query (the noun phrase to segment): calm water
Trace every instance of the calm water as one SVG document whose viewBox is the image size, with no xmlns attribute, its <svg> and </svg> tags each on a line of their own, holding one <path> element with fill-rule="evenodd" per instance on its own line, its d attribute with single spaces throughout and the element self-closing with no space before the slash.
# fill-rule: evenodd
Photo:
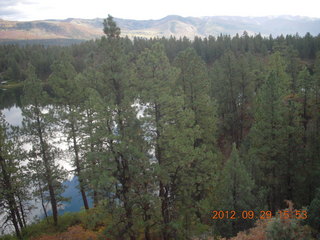
<svg viewBox="0 0 320 240">
<path fill-rule="evenodd" d="M 17 126 L 22 126 L 22 122 L 23 118 L 21 109 L 19 108 L 21 107 L 14 106 L 12 107 L 3 109 L 2 112 L 4 115 L 5 119 L 10 125 Z"/>
</svg>

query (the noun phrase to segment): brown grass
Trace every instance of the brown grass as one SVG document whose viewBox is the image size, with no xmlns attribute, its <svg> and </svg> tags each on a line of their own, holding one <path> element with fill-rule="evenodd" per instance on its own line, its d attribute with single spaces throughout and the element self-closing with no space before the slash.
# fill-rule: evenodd
<svg viewBox="0 0 320 240">
<path fill-rule="evenodd" d="M 99 233 L 88 230 L 86 230 L 82 227 L 79 225 L 74 225 L 76 226 L 69 227 L 67 231 L 65 232 L 49 236 L 50 235 L 44 235 L 40 237 L 29 239 L 32 240 L 97 240 L 100 234 Z M 106 240 L 108 240 L 107 237 Z"/>
</svg>

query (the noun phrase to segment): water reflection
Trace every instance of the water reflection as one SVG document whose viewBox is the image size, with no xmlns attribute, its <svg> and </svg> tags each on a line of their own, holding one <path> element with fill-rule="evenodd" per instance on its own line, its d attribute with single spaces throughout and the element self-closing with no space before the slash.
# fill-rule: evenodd
<svg viewBox="0 0 320 240">
<path fill-rule="evenodd" d="M 10 108 L 13 106 L 18 105 L 16 106 L 21 106 L 21 98 L 23 90 L 23 88 L 21 87 L 16 87 L 14 88 L 6 89 L 0 88 L 0 109 Z"/>
<path fill-rule="evenodd" d="M 21 108 L 16 106 L 12 106 L 14 107 L 7 108 L 1 111 L 4 115 L 5 119 L 10 125 L 17 126 L 22 126 L 22 122 L 23 118 Z"/>
<path fill-rule="evenodd" d="M 69 150 L 70 146 L 69 146 L 67 138 L 61 131 L 57 130 L 58 131 L 53 134 L 54 137 L 49 141 L 55 145 L 55 146 L 63 151 L 61 158 L 57 160 L 58 164 L 70 171 L 73 169 L 71 162 L 72 155 Z M 13 107 L 3 109 L 2 112 L 4 116 L 6 121 L 11 125 L 13 126 L 17 126 L 21 127 L 23 119 L 22 112 L 21 108 L 17 106 L 13 106 Z M 33 146 L 29 143 L 25 143 L 22 147 L 26 150 L 30 150 Z"/>
</svg>

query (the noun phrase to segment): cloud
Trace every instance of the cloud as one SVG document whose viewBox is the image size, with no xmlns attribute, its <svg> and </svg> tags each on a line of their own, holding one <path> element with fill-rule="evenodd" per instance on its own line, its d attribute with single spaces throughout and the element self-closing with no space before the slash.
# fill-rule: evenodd
<svg viewBox="0 0 320 240">
<path fill-rule="evenodd" d="M 320 0 L 304 0 L 303 4 L 299 1 L 279 0 L 260 1 L 254 0 L 226 0 L 222 1 L 202 0 L 197 0 L 197 4 L 182 0 L 164 0 L 160 1 L 140 0 L 124 0 L 110 1 L 92 0 L 88 1 L 84 0 L 0 0 L 0 17 L 9 20 L 32 20 L 55 19 L 78 18 L 87 18 L 106 17 L 108 13 L 119 18 L 142 19 L 158 19 L 171 14 L 185 16 L 195 16 L 193 17 L 222 15 L 229 16 L 257 16 L 280 15 L 297 15 L 315 17 L 320 17 L 319 12 Z M 301 6 L 311 6 L 313 7 L 305 8 Z"/>
<path fill-rule="evenodd" d="M 13 8 L 18 5 L 31 4 L 36 4 L 36 2 L 32 0 L 4 0 L 6 1 L 1 1 L 0 4 L 0 8 Z"/>
<path fill-rule="evenodd" d="M 37 3 L 36 1 L 32 0 L 6 0 L 0 2 L 0 18 L 2 18 L 10 20 L 14 20 L 25 17 L 26 14 L 24 12 L 25 7 L 28 6 L 36 5 Z"/>
<path fill-rule="evenodd" d="M 16 2 L 20 2 L 17 0 L 8 0 L 4 1 L 1 1 L 0 4 L 0 8 L 4 8 L 16 5 L 18 3 Z"/>
<path fill-rule="evenodd" d="M 12 9 L 1 8 L 0 11 L 0 15 L 1 17 L 15 15 L 19 13 L 19 11 Z"/>
</svg>

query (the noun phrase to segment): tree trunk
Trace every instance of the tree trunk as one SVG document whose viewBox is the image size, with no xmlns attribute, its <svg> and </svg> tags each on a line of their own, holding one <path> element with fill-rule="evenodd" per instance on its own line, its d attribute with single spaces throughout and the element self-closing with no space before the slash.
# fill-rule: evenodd
<svg viewBox="0 0 320 240">
<path fill-rule="evenodd" d="M 168 187 L 165 186 L 161 180 L 159 182 L 159 196 L 161 200 L 161 210 L 163 225 L 162 235 L 164 240 L 168 240 L 170 239 L 168 225 L 170 222 L 169 214 L 168 209 L 169 206 L 168 201 L 169 203 L 168 194 Z M 156 133 L 156 141 L 155 152 L 156 158 L 160 167 L 163 163 L 162 158 L 162 150 L 159 143 L 159 140 L 161 136 L 160 131 L 160 120 L 161 116 L 160 111 L 160 107 L 156 102 L 155 105 L 155 113 Z"/>
<path fill-rule="evenodd" d="M 12 222 L 14 226 L 16 234 L 18 239 L 22 239 L 22 238 L 18 224 L 15 213 L 15 209 L 11 206 L 10 207 L 10 213 L 12 220 Z"/>
<path fill-rule="evenodd" d="M 21 214 L 24 227 L 26 227 L 26 223 L 24 209 L 23 208 L 21 199 L 19 195 L 18 194 L 19 206 Z"/>
<path fill-rule="evenodd" d="M 52 178 L 52 173 L 50 168 L 49 157 L 47 154 L 47 143 L 44 141 L 43 136 L 43 131 L 41 127 L 40 117 L 39 114 L 40 111 L 37 107 L 36 111 L 37 117 L 36 116 L 37 124 L 37 128 L 39 136 L 40 144 L 41 148 L 41 152 L 45 168 L 45 176 L 48 186 L 48 187 L 52 209 L 53 217 L 54 221 L 54 225 L 57 226 L 58 222 L 58 213 L 56 196 L 54 190 Z"/>
<path fill-rule="evenodd" d="M 89 133 L 89 138 L 92 139 L 93 133 L 93 122 L 92 115 L 93 115 L 90 109 L 86 109 L 86 115 L 88 123 Z M 98 193 L 93 185 L 93 206 L 96 207 L 97 207 L 99 201 L 98 197 Z M 93 142 L 91 140 L 90 143 L 90 152 L 94 152 L 95 150 L 95 146 Z M 92 169 L 94 169 L 96 164 L 96 162 L 94 159 L 92 162 Z"/>
<path fill-rule="evenodd" d="M 41 203 L 45 216 L 45 217 L 48 223 L 48 216 L 44 203 L 44 198 L 41 185 L 40 181 L 38 178 L 39 186 L 39 190 L 41 199 Z"/>
<path fill-rule="evenodd" d="M 14 207 L 17 220 L 21 229 L 25 228 L 24 227 L 20 214 L 18 207 L 14 198 Z"/>
<path fill-rule="evenodd" d="M 9 206 L 10 214 L 12 223 L 13 223 L 17 237 L 19 238 L 17 239 L 22 239 L 18 223 L 16 216 L 16 212 L 17 208 L 16 204 L 12 187 L 9 173 L 7 173 L 7 170 L 5 164 L 5 160 L 0 154 L 0 161 L 3 178 L 4 185 L 6 189 L 5 196 L 8 202 Z M 20 227 L 23 228 L 23 227 L 24 226 Z M 1 148 L 0 151 L 1 153 Z"/>
<path fill-rule="evenodd" d="M 75 157 L 76 173 L 78 177 L 80 189 L 80 191 L 83 201 L 85 209 L 88 210 L 89 208 L 89 206 L 87 198 L 84 187 L 83 180 L 81 174 L 81 170 L 79 154 L 79 150 L 76 138 L 76 132 L 73 120 L 71 123 L 71 126 L 72 134 L 74 153 L 75 151 Z"/>
</svg>

